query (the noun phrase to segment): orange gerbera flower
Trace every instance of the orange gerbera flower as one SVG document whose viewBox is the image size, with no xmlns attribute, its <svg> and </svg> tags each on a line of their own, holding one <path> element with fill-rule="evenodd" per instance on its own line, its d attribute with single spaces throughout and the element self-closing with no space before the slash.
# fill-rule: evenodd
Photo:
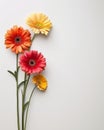
<svg viewBox="0 0 104 130">
<path fill-rule="evenodd" d="M 10 30 L 9 29 L 5 35 L 5 42 L 6 48 L 11 48 L 11 50 L 17 54 L 20 53 L 25 52 L 23 51 L 28 50 L 31 45 L 31 35 L 29 31 L 27 30 L 25 30 L 21 27 L 19 27 L 15 25 L 16 26 L 13 26 Z"/>
<path fill-rule="evenodd" d="M 36 33 L 34 34 L 39 34 L 40 33 L 46 35 L 47 35 L 50 30 L 52 26 L 52 24 L 48 17 L 44 14 L 40 13 L 35 13 L 37 14 L 32 14 L 28 17 L 26 22 L 29 27 L 30 25 L 30 28 Z"/>
</svg>

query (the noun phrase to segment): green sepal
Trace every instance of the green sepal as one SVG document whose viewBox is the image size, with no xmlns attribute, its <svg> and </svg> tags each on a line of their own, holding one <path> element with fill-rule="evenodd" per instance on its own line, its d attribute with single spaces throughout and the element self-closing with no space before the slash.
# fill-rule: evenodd
<svg viewBox="0 0 104 130">
<path fill-rule="evenodd" d="M 13 73 L 12 71 L 8 70 L 9 73 L 16 78 L 16 73 L 15 72 Z"/>
</svg>

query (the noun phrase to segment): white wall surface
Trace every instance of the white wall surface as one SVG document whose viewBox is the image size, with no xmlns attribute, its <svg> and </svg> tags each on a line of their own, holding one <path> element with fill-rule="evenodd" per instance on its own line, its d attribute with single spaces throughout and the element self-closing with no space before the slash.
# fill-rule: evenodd
<svg viewBox="0 0 104 130">
<path fill-rule="evenodd" d="M 47 59 L 47 67 L 45 72 L 45 76 L 47 77 L 49 86 L 46 92 L 42 93 L 36 90 L 32 99 L 29 113 L 28 124 L 27 130 L 104 130 L 104 0 L 2 0 L 0 3 L 0 130 L 17 130 L 16 121 L 16 89 L 14 80 L 7 72 L 8 69 L 15 70 L 15 55 L 9 50 L 5 50 L 4 39 L 4 35 L 6 31 L 14 25 L 20 25 L 26 28 L 29 27 L 25 24 L 25 20 L 30 13 L 37 12 L 42 12 L 48 15 L 51 20 L 53 24 L 53 28 L 48 37 L 46 38 L 40 36 L 36 37 L 32 48 L 41 51 Z M 33 85 L 30 82 L 30 91 Z"/>
</svg>

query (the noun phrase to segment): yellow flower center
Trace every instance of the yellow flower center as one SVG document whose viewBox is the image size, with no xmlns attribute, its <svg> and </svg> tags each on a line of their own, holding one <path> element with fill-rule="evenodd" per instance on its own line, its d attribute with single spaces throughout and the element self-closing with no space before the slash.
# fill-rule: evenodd
<svg viewBox="0 0 104 130">
<path fill-rule="evenodd" d="M 35 62 L 33 59 L 30 59 L 29 64 L 31 66 L 35 66 L 36 63 Z"/>
<path fill-rule="evenodd" d="M 41 23 L 36 23 L 35 26 L 36 28 L 40 28 L 44 25 Z"/>
</svg>

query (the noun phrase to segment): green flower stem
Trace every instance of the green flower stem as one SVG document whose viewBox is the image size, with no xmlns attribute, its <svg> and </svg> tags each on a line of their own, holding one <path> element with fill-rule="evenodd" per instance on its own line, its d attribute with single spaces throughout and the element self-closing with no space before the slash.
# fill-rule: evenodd
<svg viewBox="0 0 104 130">
<path fill-rule="evenodd" d="M 35 38 L 36 34 L 34 32 L 33 38 L 32 36 L 31 42 L 33 42 Z M 32 46 L 32 44 L 29 49 L 30 50 Z"/>
<path fill-rule="evenodd" d="M 24 84 L 24 89 L 22 95 L 22 130 L 24 130 L 24 122 L 25 110 L 24 106 L 25 104 L 26 91 L 30 77 L 30 75 L 29 75 L 27 80 Z M 27 75 L 25 73 L 25 78 L 24 79 L 26 80 Z"/>
<path fill-rule="evenodd" d="M 25 125 L 25 129 L 23 130 L 26 130 L 26 126 L 27 122 L 28 112 L 31 100 L 33 94 L 36 87 L 34 87 L 29 98 L 29 101 L 26 112 Z"/>
<path fill-rule="evenodd" d="M 36 34 L 34 32 L 34 34 L 31 41 L 33 42 L 35 38 Z"/>
<path fill-rule="evenodd" d="M 16 88 L 17 86 L 16 90 L 17 102 L 17 120 L 18 130 L 20 130 L 20 126 L 19 113 L 19 96 L 18 83 L 18 53 L 16 56 Z"/>
</svg>

